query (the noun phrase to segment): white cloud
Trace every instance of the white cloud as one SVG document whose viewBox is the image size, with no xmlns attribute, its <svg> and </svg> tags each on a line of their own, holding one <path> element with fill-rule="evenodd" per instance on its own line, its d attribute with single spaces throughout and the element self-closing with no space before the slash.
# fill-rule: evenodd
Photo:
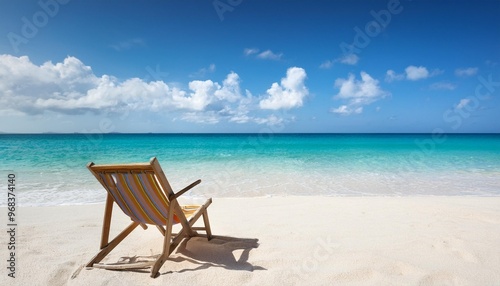
<svg viewBox="0 0 500 286">
<path fill-rule="evenodd" d="M 90 67 L 85 65 L 76 57 L 68 57 L 59 63 L 46 62 L 40 65 L 33 64 L 27 56 L 18 57 L 0 54 L 0 114 L 15 116 L 42 114 L 48 111 L 72 115 L 90 112 L 97 113 L 113 113 L 128 114 L 132 112 L 140 112 L 168 114 L 172 118 L 179 118 L 186 121 L 213 124 L 223 121 L 239 123 L 252 123 L 274 125 L 283 123 L 287 119 L 265 115 L 256 116 L 252 113 L 259 109 L 260 98 L 253 97 L 250 91 L 241 89 L 240 78 L 237 73 L 231 71 L 221 83 L 210 80 L 194 80 L 189 82 L 187 90 L 175 84 L 168 84 L 162 81 L 147 81 L 137 78 L 121 80 L 109 75 L 96 76 Z M 300 68 L 291 68 L 277 89 L 271 89 L 268 100 L 270 104 L 278 102 L 285 109 L 302 105 L 302 98 L 308 93 L 303 83 L 306 73 Z M 215 64 L 212 69 L 209 65 L 208 70 L 215 69 Z"/>
<path fill-rule="evenodd" d="M 216 124 L 220 122 L 220 118 L 217 113 L 213 111 L 209 111 L 209 112 L 202 113 L 196 112 L 188 112 L 183 114 L 182 119 L 183 120 L 189 122 L 205 124 Z"/>
<path fill-rule="evenodd" d="M 259 105 L 261 109 L 289 109 L 303 106 L 303 99 L 310 93 L 304 83 L 307 76 L 304 69 L 297 67 L 288 68 L 286 77 L 281 79 L 281 85 L 275 82 L 267 91 L 268 97 L 261 100 Z"/>
<path fill-rule="evenodd" d="M 456 85 L 452 84 L 453 83 L 443 82 L 437 82 L 430 85 L 430 89 L 437 90 L 452 90 L 456 89 Z"/>
<path fill-rule="evenodd" d="M 327 60 L 323 62 L 319 67 L 323 69 L 329 69 L 333 66 L 334 62 L 335 61 Z"/>
<path fill-rule="evenodd" d="M 357 64 L 359 60 L 359 56 L 355 54 L 346 54 L 334 60 L 327 60 L 322 63 L 319 67 L 323 69 L 330 69 L 335 63 L 339 62 L 343 64 L 351 65 L 355 65 Z"/>
<path fill-rule="evenodd" d="M 202 81 L 197 80 L 189 82 L 189 89 L 192 91 L 187 97 L 185 92 L 174 93 L 172 99 L 173 99 L 173 103 L 177 108 L 195 110 L 199 111 L 203 110 L 214 100 L 213 96 L 215 92 L 220 89 L 220 86 L 210 80 Z"/>
<path fill-rule="evenodd" d="M 283 57 L 283 53 L 276 53 L 269 49 L 261 52 L 258 48 L 245 48 L 243 52 L 245 56 L 251 56 L 255 55 L 255 57 L 259 59 L 270 60 L 275 60 L 275 61 L 279 60 Z"/>
<path fill-rule="evenodd" d="M 244 50 L 244 54 L 247 56 L 258 53 L 259 51 L 259 49 L 253 48 L 245 48 Z"/>
<path fill-rule="evenodd" d="M 15 110 L 30 114 L 40 113 L 46 110 L 51 110 L 66 113 L 82 112 L 92 110 L 96 111 L 147 110 L 157 111 L 167 109 L 203 110 L 212 103 L 221 102 L 234 102 L 241 98 L 238 75 L 232 71 L 221 85 L 210 80 L 202 81 L 195 80 L 189 83 L 189 91 L 170 86 L 162 81 L 155 81 L 147 82 L 137 78 L 133 78 L 122 81 L 108 75 L 97 77 L 89 66 L 85 66 L 81 61 L 74 57 L 68 57 L 61 63 L 55 63 L 47 62 L 39 66 L 32 63 L 28 57 L 16 57 L 8 55 L 0 55 L 0 75 L 3 79 L 0 84 L 0 102 L 3 103 L 0 108 L 6 110 Z"/>
<path fill-rule="evenodd" d="M 339 58 L 338 61 L 339 61 L 344 64 L 353 65 L 357 64 L 357 63 L 359 60 L 359 56 L 358 56 L 355 54 L 348 54 Z"/>
<path fill-rule="evenodd" d="M 270 50 L 267 50 L 262 52 L 257 55 L 257 58 L 263 59 L 274 60 L 279 60 L 282 58 L 283 54 L 281 53 L 275 53 Z"/>
<path fill-rule="evenodd" d="M 235 102 L 242 98 L 242 96 L 240 88 L 240 80 L 239 75 L 234 72 L 229 73 L 226 78 L 223 82 L 223 83 L 222 87 L 217 89 L 214 94 L 217 99 L 222 100 L 230 102 Z"/>
<path fill-rule="evenodd" d="M 396 74 L 395 71 L 391 70 L 388 70 L 386 73 L 385 81 L 387 82 L 391 82 L 396 80 L 400 80 L 404 79 L 405 75 L 403 74 Z"/>
<path fill-rule="evenodd" d="M 429 77 L 429 72 L 426 67 L 421 66 L 417 67 L 418 66 L 408 66 L 405 70 L 406 74 L 406 78 L 409 80 L 415 81 L 417 80 L 424 79 L 428 77 Z"/>
<path fill-rule="evenodd" d="M 445 72 L 439 69 L 434 69 L 431 73 L 427 68 L 423 66 L 415 66 L 411 65 L 405 68 L 405 72 L 401 74 L 396 73 L 395 71 L 391 69 L 387 70 L 385 80 L 387 82 L 391 82 L 393 81 L 406 79 L 408 80 L 415 81 L 435 76 Z"/>
<path fill-rule="evenodd" d="M 363 107 L 351 107 L 346 105 L 342 105 L 337 108 L 332 108 L 331 107 L 330 112 L 335 113 L 342 115 L 358 114 L 362 113 L 363 109 Z"/>
<path fill-rule="evenodd" d="M 365 72 L 361 72 L 361 80 L 357 80 L 353 74 L 349 74 L 347 79 L 340 78 L 335 81 L 335 87 L 339 88 L 339 93 L 334 97 L 337 99 L 347 100 L 348 102 L 346 105 L 342 105 L 337 108 L 333 108 L 329 111 L 343 115 L 358 114 L 363 112 L 363 106 L 368 105 L 390 94 L 380 88 L 378 80 L 373 79 L 370 75 Z"/>
<path fill-rule="evenodd" d="M 466 77 L 476 75 L 478 71 L 478 68 L 476 67 L 471 67 L 467 68 L 459 68 L 455 70 L 455 75 L 461 77 Z"/>
<path fill-rule="evenodd" d="M 457 104 L 456 109 L 461 109 L 468 105 L 469 104 L 471 100 L 466 98 L 465 99 L 461 99 L 459 103 Z"/>
<path fill-rule="evenodd" d="M 337 79 L 335 82 L 335 86 L 339 88 L 339 93 L 335 96 L 341 99 L 357 99 L 366 100 L 371 102 L 373 99 L 377 99 L 384 96 L 385 92 L 381 90 L 378 84 L 378 80 L 373 79 L 370 75 L 365 72 L 361 72 L 361 80 L 356 80 L 354 75 L 350 74 L 347 79 Z"/>
<path fill-rule="evenodd" d="M 270 115 L 266 118 L 254 118 L 253 121 L 259 124 L 265 124 L 271 126 L 281 125 L 284 123 L 284 119 L 282 118 L 277 117 L 277 116 L 273 114 L 271 115 Z"/>
</svg>

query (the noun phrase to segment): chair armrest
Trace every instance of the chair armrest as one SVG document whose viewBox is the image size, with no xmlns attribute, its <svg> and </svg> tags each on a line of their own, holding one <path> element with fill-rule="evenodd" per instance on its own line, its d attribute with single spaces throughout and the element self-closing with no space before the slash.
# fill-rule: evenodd
<svg viewBox="0 0 500 286">
<path fill-rule="evenodd" d="M 201 183 L 201 181 L 200 179 L 192 183 L 178 192 L 169 196 L 169 200 L 171 201 L 178 198 L 180 196 L 195 186 Z"/>
</svg>

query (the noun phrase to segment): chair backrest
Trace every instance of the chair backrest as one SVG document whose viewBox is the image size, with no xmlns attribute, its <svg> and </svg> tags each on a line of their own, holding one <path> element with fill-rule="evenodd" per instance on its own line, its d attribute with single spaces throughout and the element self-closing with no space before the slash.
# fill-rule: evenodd
<svg viewBox="0 0 500 286">
<path fill-rule="evenodd" d="M 152 158 L 149 163 L 110 165 L 96 165 L 89 163 L 88 168 L 94 175 L 125 214 L 129 216 L 132 220 L 143 224 L 166 225 L 168 218 L 168 210 L 170 202 L 168 198 L 172 190 L 156 158 Z M 173 223 L 178 221 L 176 216 Z"/>
</svg>

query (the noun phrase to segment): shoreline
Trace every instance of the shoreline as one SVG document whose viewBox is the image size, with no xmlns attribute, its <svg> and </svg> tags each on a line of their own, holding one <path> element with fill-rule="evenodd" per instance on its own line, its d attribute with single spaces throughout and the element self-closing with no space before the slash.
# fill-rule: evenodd
<svg viewBox="0 0 500 286">
<path fill-rule="evenodd" d="M 436 196 L 323 197 L 319 196 L 270 196 L 255 198 L 214 198 L 209 210 L 210 221 L 215 238 L 209 242 L 200 237 L 192 238 L 178 248 L 160 270 L 160 277 L 153 279 L 141 271 L 110 271 L 98 269 L 87 270 L 83 266 L 98 250 L 104 208 L 102 204 L 62 206 L 19 207 L 17 211 L 18 228 L 16 256 L 18 260 L 16 278 L 7 281 L 20 285 L 37 281 L 41 284 L 64 285 L 125 285 L 193 284 L 198 285 L 270 285 L 278 283 L 292 285 L 316 284 L 321 285 L 385 285 L 389 284 L 404 285 L 494 285 L 500 281 L 500 251 L 497 247 L 500 243 L 500 197 Z M 136 255 L 149 256 L 159 253 L 162 237 L 153 226 L 147 230 L 137 229 L 106 258 L 105 262 L 115 262 L 122 258 Z M 115 234 L 130 221 L 116 207 L 110 233 Z M 8 258 L 4 249 L 4 258 Z"/>
<path fill-rule="evenodd" d="M 292 198 L 296 197 L 303 198 L 312 198 L 316 197 L 325 198 L 500 198 L 500 194 L 471 195 L 459 194 L 448 195 L 412 194 L 407 195 L 395 194 L 342 194 L 324 195 L 303 195 L 273 194 L 258 196 L 253 196 L 215 197 L 215 198 L 224 200 L 241 199 L 256 199 L 279 198 Z M 36 205 L 30 204 L 26 205 L 22 204 L 17 205 L 18 208 L 40 208 L 63 207 L 68 207 L 104 205 L 104 201 L 100 202 L 71 203 L 67 203 L 54 205 Z M 202 201 L 201 196 L 195 196 L 191 197 L 180 198 L 185 204 L 189 204 L 195 201 Z M 5 205 L 0 205 L 0 209 L 8 207 Z"/>
<path fill-rule="evenodd" d="M 271 194 L 256 196 L 232 196 L 234 197 L 226 196 L 212 196 L 212 198 L 225 200 L 240 199 L 257 199 L 280 198 L 361 198 L 415 198 L 500 198 L 500 194 L 453 194 L 452 195 L 438 194 L 375 194 L 366 193 L 360 194 L 355 193 L 353 194 L 347 194 L 343 193 L 328 195 L 323 194 L 311 195 L 301 195 L 277 193 L 279 194 Z M 104 201 L 99 202 L 68 203 L 59 204 L 27 205 L 18 202 L 17 208 L 40 208 L 63 207 L 71 207 L 104 205 Z M 179 199 L 182 204 L 196 204 L 202 201 L 205 196 L 193 196 L 185 195 Z M 7 205 L 0 205 L 0 209 L 5 209 Z M 103 189 L 98 191 L 103 192 Z"/>
</svg>

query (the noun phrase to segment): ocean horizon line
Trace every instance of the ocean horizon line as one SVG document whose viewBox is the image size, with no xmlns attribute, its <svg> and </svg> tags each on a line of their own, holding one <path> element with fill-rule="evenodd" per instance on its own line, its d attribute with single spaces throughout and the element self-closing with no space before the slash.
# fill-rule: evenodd
<svg viewBox="0 0 500 286">
<path fill-rule="evenodd" d="M 263 134 L 284 135 L 433 135 L 437 134 L 450 135 L 500 135 L 500 132 L 88 132 L 90 133 L 82 132 L 50 132 L 28 133 L 22 132 L 18 133 L 0 132 L 0 135 L 259 135 Z"/>
</svg>

